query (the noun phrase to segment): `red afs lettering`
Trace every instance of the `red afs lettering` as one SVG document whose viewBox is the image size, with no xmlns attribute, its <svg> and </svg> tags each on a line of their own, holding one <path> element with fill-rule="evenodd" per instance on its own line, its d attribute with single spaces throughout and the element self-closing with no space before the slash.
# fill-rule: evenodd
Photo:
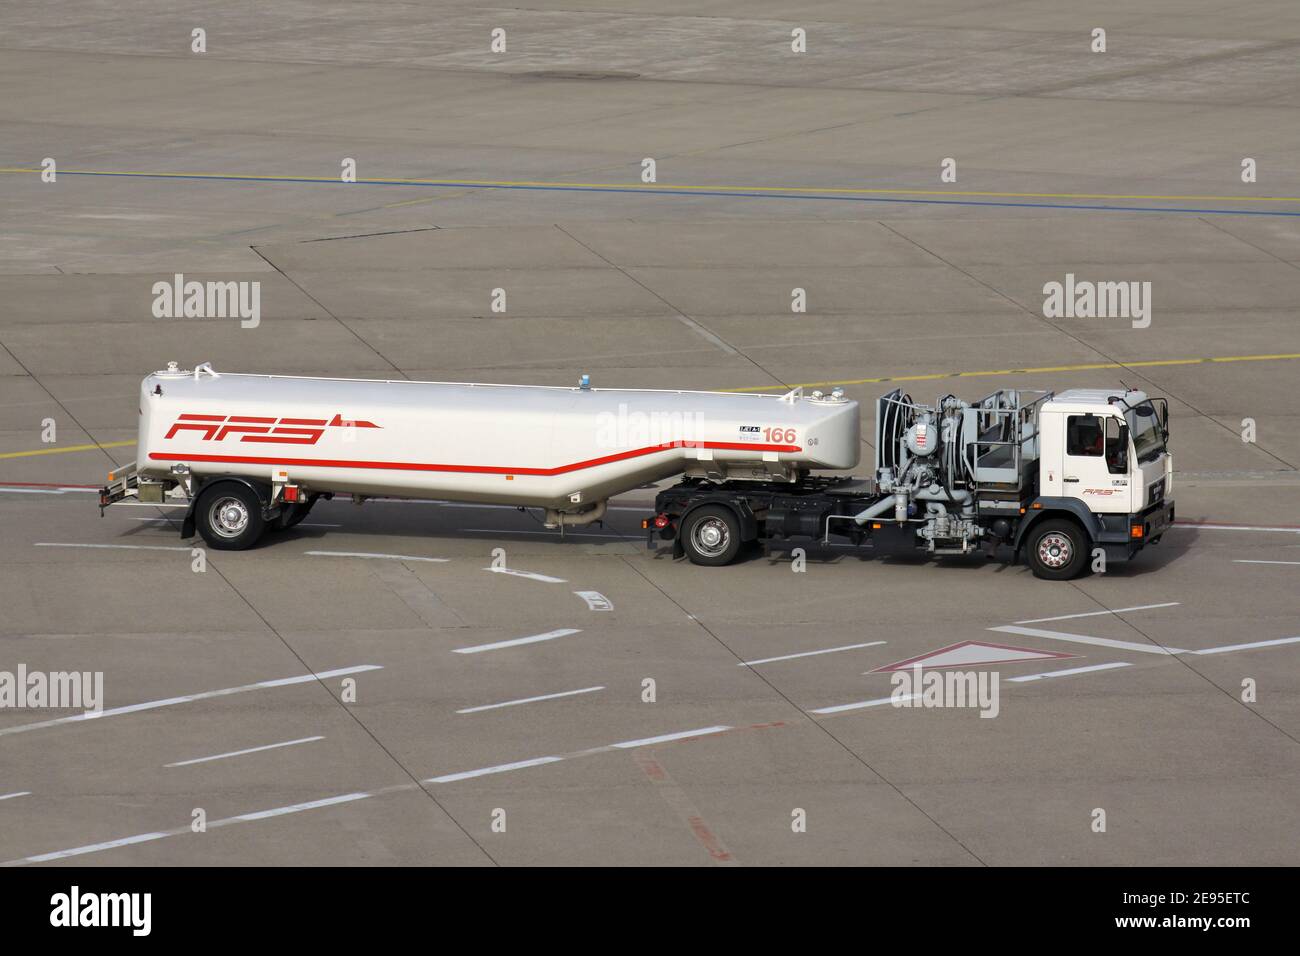
<svg viewBox="0 0 1300 956">
<path fill-rule="evenodd" d="M 315 445 L 327 428 L 381 428 L 370 421 L 344 419 L 337 413 L 332 420 L 316 419 L 181 414 L 163 438 L 170 439 L 185 431 L 201 432 L 203 441 L 224 441 L 228 436 L 237 435 L 239 442 L 297 444 Z"/>
</svg>

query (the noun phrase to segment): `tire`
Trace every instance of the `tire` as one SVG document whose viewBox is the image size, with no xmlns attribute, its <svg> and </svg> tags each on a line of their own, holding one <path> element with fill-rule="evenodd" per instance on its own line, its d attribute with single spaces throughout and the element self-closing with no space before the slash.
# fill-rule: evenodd
<svg viewBox="0 0 1300 956">
<path fill-rule="evenodd" d="M 1080 526 L 1072 521 L 1061 519 L 1050 519 L 1034 527 L 1028 535 L 1027 554 L 1028 563 L 1035 577 L 1048 580 L 1070 580 L 1080 575 L 1088 565 L 1088 537 Z"/>
<path fill-rule="evenodd" d="M 262 514 L 263 503 L 256 492 L 242 483 L 224 481 L 209 487 L 202 492 L 195 506 L 196 527 L 206 544 L 215 550 L 238 551 L 252 547 L 261 537 L 266 527 Z"/>
<path fill-rule="evenodd" d="M 684 522 L 681 534 L 683 551 L 693 564 L 705 566 L 723 566 L 732 562 L 738 554 L 742 544 L 740 523 L 737 515 L 728 507 L 717 505 L 705 505 L 691 511 Z"/>
</svg>

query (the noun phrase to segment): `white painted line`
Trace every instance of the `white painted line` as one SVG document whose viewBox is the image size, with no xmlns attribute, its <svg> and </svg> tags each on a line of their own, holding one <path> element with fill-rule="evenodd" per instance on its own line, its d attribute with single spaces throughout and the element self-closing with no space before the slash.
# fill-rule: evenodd
<svg viewBox="0 0 1300 956">
<path fill-rule="evenodd" d="M 159 551 L 183 551 L 188 552 L 192 550 L 192 546 L 151 546 L 116 544 L 70 543 L 37 542 L 32 546 L 39 547 L 63 547 L 70 548 L 103 549 L 150 550 Z"/>
<path fill-rule="evenodd" d="M 485 644 L 462 647 L 453 649 L 453 653 L 468 654 L 477 653 L 509 647 L 522 645 L 551 640 L 573 634 L 581 633 L 581 629 L 564 628 L 532 636 Z"/>
<path fill-rule="evenodd" d="M 1209 648 L 1190 652 L 1199 655 L 1208 655 L 1248 649 L 1289 644 L 1300 642 L 1300 636 L 1285 638 Z"/>
<path fill-rule="evenodd" d="M 90 845 L 26 857 L 15 863 L 40 863 L 82 855 L 119 847 L 153 841 L 172 835 L 171 833 L 159 831 L 132 836 Z"/>
<path fill-rule="evenodd" d="M 7 862 L 0 866 L 10 866 L 45 862 L 98 852 L 119 847 L 144 843 L 192 832 L 189 825 L 166 831 L 155 831 L 84 846 L 31 856 Z M 364 799 L 376 795 L 373 793 L 352 793 L 298 804 L 245 814 L 208 822 L 207 826 L 209 830 L 243 822 L 255 821 Z"/>
<path fill-rule="evenodd" d="M 565 580 L 534 572 L 500 567 L 489 567 L 481 570 L 521 577 L 546 583 L 568 583 Z"/>
<path fill-rule="evenodd" d="M 1096 611 L 1017 621 L 1012 623 L 1020 625 L 1095 616 L 1126 613 L 1134 611 L 1178 606 L 1181 602 L 1169 602 L 1165 603 Z"/>
<path fill-rule="evenodd" d="M 1172 528 L 1178 530 L 1210 530 L 1282 532 L 1296 534 L 1300 534 L 1300 529 L 1292 527 L 1264 526 L 1220 525 L 1198 524 L 1185 524 L 1175 523 Z"/>
<path fill-rule="evenodd" d="M 857 649 L 885 644 L 885 641 L 875 641 L 865 643 L 842 646 L 812 651 L 741 662 L 736 666 L 750 666 L 826 654 L 853 649 Z"/>
<path fill-rule="evenodd" d="M 448 563 L 450 559 L 419 556 L 415 556 L 381 553 L 350 552 L 332 551 L 306 551 L 304 555 L 317 556 L 324 556 L 345 557 L 365 559 L 381 559 L 435 563 Z"/>
<path fill-rule="evenodd" d="M 1184 649 L 1116 640 L 1033 628 L 1028 628 L 1008 625 L 987 629 L 993 631 L 1040 637 L 1055 640 L 1086 644 L 1167 656 L 1186 653 Z"/>
<path fill-rule="evenodd" d="M 573 593 L 581 598 L 587 603 L 589 610 L 596 611 L 612 611 L 614 607 L 611 601 L 598 591 L 574 591 Z"/>
<path fill-rule="evenodd" d="M 12 799 L 27 795 L 30 795 L 31 791 L 20 791 L 7 794 L 0 795 L 0 801 Z"/>
<path fill-rule="evenodd" d="M 63 724 L 102 719 L 107 717 L 150 710 L 173 705 L 256 690 L 312 682 L 323 679 L 381 669 L 382 665 L 360 665 L 316 673 L 259 682 L 251 684 L 124 706 L 96 712 L 92 712 L 0 729 L 0 736 L 14 734 Z"/>
<path fill-rule="evenodd" d="M 450 774 L 429 778 L 423 782 L 429 783 L 444 783 L 500 773 L 558 762 L 565 759 L 559 756 L 548 756 L 522 761 Z"/>
<path fill-rule="evenodd" d="M 371 797 L 373 793 L 361 792 L 348 794 L 240 815 L 217 822 L 224 823 L 254 821 L 329 806 L 365 799 Z M 209 828 L 215 824 L 209 823 Z"/>
<path fill-rule="evenodd" d="M 615 743 L 608 746 L 620 749 L 631 749 L 649 745 L 697 737 L 709 736 L 733 729 L 732 727 L 725 725 L 704 728 L 667 734 L 653 737 Z"/>
<path fill-rule="evenodd" d="M 1112 662 L 1102 664 L 1071 668 L 1007 678 L 1009 682 L 1025 682 L 1048 678 L 1068 676 L 1082 673 L 1127 667 L 1132 665 L 1126 662 Z"/>
<path fill-rule="evenodd" d="M 550 764 L 573 758 L 608 752 L 615 748 L 631 748 L 653 743 L 685 739 L 721 732 L 733 728 L 721 726 L 593 748 L 562 756 L 553 755 L 428 778 L 423 783 L 447 783 Z M 367 792 L 357 792 L 245 814 L 208 822 L 208 830 L 240 823 L 254 821 L 362 800 L 372 797 L 415 789 L 416 784 L 400 784 Z M 12 860 L 0 864 L 1 868 L 56 860 L 192 833 L 187 824 L 170 830 L 145 833 L 109 841 Z"/>
<path fill-rule="evenodd" d="M 895 697 L 888 697 L 832 706 L 812 710 L 808 712 L 817 715 L 825 715 L 884 705 L 894 702 Z M 920 694 L 899 695 L 897 701 L 902 702 L 920 698 Z"/>
<path fill-rule="evenodd" d="M 581 689 L 544 695 L 492 704 L 478 706 L 457 710 L 456 714 L 468 714 L 513 706 L 595 692 L 605 689 L 604 685 L 600 685 Z"/>
<path fill-rule="evenodd" d="M 468 528 L 462 528 L 458 531 L 469 533 L 503 534 L 510 535 L 522 534 L 529 535 L 543 535 L 555 537 L 557 541 L 563 538 L 604 538 L 634 541 L 638 539 L 627 539 L 626 536 L 615 534 L 587 533 L 568 531 L 563 537 L 557 531 L 523 530 Z"/>
<path fill-rule="evenodd" d="M 322 740 L 324 736 L 314 736 L 246 749 L 238 751 L 225 753 L 166 764 L 165 767 L 180 767 L 265 751 L 277 749 L 298 744 Z"/>
<path fill-rule="evenodd" d="M 1259 564 L 1274 565 L 1300 565 L 1300 561 L 1261 560 L 1236 559 L 1233 563 Z"/>
</svg>

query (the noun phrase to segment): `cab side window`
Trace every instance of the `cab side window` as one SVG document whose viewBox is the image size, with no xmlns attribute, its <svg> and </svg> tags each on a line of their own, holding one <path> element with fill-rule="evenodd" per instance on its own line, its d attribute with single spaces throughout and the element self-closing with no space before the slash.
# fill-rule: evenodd
<svg viewBox="0 0 1300 956">
<path fill-rule="evenodd" d="M 1104 434 L 1102 419 L 1093 415 L 1067 416 L 1067 455 L 1079 457 L 1101 457 L 1104 452 Z"/>
<path fill-rule="evenodd" d="M 1128 473 L 1128 435 L 1127 428 L 1116 418 L 1106 418 L 1105 425 L 1105 454 L 1108 472 L 1112 474 L 1124 475 Z"/>
</svg>

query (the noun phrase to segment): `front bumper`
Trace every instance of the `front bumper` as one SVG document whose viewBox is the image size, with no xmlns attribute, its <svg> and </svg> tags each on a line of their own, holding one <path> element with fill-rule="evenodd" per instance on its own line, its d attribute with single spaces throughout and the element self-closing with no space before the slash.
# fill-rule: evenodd
<svg viewBox="0 0 1300 956">
<path fill-rule="evenodd" d="M 1103 520 L 1107 527 L 1099 537 L 1099 542 L 1104 549 L 1108 561 L 1117 562 L 1129 560 L 1148 545 L 1157 543 L 1162 535 L 1175 521 L 1175 508 L 1173 500 L 1164 500 L 1140 512 L 1127 515 L 1109 515 Z M 1134 537 L 1132 533 L 1134 528 L 1141 528 L 1141 537 Z"/>
</svg>

